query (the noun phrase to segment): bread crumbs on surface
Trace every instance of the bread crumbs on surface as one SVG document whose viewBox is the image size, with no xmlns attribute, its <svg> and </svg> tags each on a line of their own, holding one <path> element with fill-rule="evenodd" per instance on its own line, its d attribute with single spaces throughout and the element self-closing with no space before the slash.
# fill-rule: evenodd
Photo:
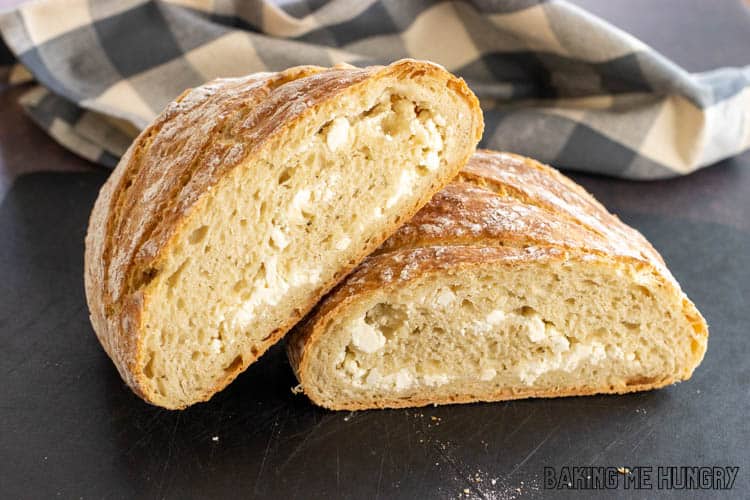
<svg viewBox="0 0 750 500">
<path fill-rule="evenodd" d="M 212 441 L 217 442 L 219 441 L 219 436 L 213 436 L 212 439 Z"/>
<path fill-rule="evenodd" d="M 630 474 L 631 472 L 629 468 L 621 466 L 617 468 L 618 473 L 625 475 L 626 474 Z"/>
<path fill-rule="evenodd" d="M 303 393 L 303 389 L 302 384 L 299 384 L 291 388 L 291 390 L 292 394 L 297 395 Z"/>
</svg>

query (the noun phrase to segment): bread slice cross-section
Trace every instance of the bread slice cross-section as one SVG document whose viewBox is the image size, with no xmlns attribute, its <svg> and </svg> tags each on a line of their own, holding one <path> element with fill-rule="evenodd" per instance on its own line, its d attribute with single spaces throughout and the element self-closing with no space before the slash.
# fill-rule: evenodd
<svg viewBox="0 0 750 500">
<path fill-rule="evenodd" d="M 705 353 L 708 333 L 705 321 L 667 269 L 661 257 L 641 234 L 621 222 L 576 184 L 553 169 L 523 157 L 482 150 L 473 157 L 458 177 L 366 260 L 301 323 L 288 339 L 289 358 L 303 389 L 315 403 L 331 409 L 362 409 L 639 391 L 659 387 L 689 378 Z"/>
<path fill-rule="evenodd" d="M 474 151 L 484 126 L 478 102 L 464 82 L 432 63 L 404 60 L 385 67 L 299 67 L 280 72 L 217 80 L 182 94 L 135 141 L 101 191 L 92 213 L 86 243 L 85 270 L 86 293 L 95 332 L 127 384 L 146 401 L 168 408 L 182 408 L 211 397 L 280 339 L 322 296 L 455 176 Z"/>
</svg>

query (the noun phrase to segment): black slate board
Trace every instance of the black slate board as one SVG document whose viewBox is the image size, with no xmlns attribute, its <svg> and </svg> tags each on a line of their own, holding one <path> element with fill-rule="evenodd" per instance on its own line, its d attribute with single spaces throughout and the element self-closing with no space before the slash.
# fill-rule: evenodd
<svg viewBox="0 0 750 500">
<path fill-rule="evenodd" d="M 2 344 L 0 398 L 0 489 L 6 498 L 47 497 L 121 498 L 152 497 L 407 498 L 472 496 L 490 498 L 544 495 L 544 466 L 733 465 L 742 467 L 732 495 L 745 496 L 748 486 L 750 426 L 746 421 L 750 410 L 750 341 L 747 330 L 750 289 L 750 234 L 722 225 L 623 213 L 624 220 L 643 231 L 662 253 L 678 279 L 712 325 L 708 354 L 692 380 L 659 391 L 622 396 L 535 400 L 406 410 L 341 413 L 323 411 L 289 390 L 296 383 L 282 349 L 277 346 L 214 400 L 179 413 L 147 406 L 128 391 L 97 342 L 89 325 L 82 287 L 83 238 L 89 211 L 104 174 L 33 174 L 18 179 L 0 207 L 0 328 Z M 642 497 L 644 492 L 618 490 L 627 496 Z M 603 492 L 588 492 L 593 499 Z"/>
<path fill-rule="evenodd" d="M 742 467 L 733 491 L 688 492 L 688 497 L 749 498 L 750 478 L 750 254 L 750 153 L 684 179 L 640 184 L 575 174 L 574 178 L 654 243 L 686 291 L 706 316 L 711 330 L 707 356 L 690 381 L 654 392 L 621 396 L 575 398 L 356 413 L 333 413 L 313 407 L 303 396 L 292 396 L 290 389 L 296 382 L 279 345 L 211 401 L 177 414 L 148 406 L 131 394 L 98 344 L 89 325 L 82 284 L 83 237 L 90 207 L 107 174 L 32 174 L 18 179 L 0 207 L 0 498 L 331 498 L 504 498 L 553 496 L 578 498 L 684 496 L 675 490 L 556 492 L 544 490 L 544 468 L 580 465 L 621 466 L 698 465 Z M 692 72 L 750 63 L 750 16 L 739 0 L 708 2 L 704 0 L 574 0 L 646 41 Z"/>
</svg>

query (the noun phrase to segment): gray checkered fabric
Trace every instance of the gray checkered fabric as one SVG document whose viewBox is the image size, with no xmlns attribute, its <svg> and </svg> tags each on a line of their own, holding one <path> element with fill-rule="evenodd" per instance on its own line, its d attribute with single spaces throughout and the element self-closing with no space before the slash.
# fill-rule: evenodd
<svg viewBox="0 0 750 500">
<path fill-rule="evenodd" d="M 217 0 L 51 0 L 27 4 L 0 17 L 0 30 L 6 46 L 0 48 L 0 59 L 6 61 L 5 77 L 18 80 L 30 75 L 40 84 L 21 99 L 32 118 L 59 142 L 79 154 L 104 165 L 114 166 L 136 133 L 182 91 L 214 78 L 277 70 L 300 64 L 331 65 L 340 61 L 360 65 L 383 63 L 406 57 L 431 60 L 464 77 L 481 101 L 487 124 L 482 146 L 529 155 L 556 166 L 631 178 L 650 179 L 681 175 L 738 153 L 750 146 L 750 68 L 728 68 L 701 74 L 688 73 L 634 37 L 563 1 L 311 0 L 282 2 Z"/>
</svg>

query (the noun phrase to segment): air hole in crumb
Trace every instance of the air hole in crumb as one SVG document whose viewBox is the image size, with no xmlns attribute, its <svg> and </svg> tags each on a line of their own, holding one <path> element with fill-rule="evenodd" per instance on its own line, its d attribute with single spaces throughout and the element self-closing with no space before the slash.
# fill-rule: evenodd
<svg viewBox="0 0 750 500">
<path fill-rule="evenodd" d="M 239 293 L 246 289 L 248 285 L 247 281 L 243 279 L 241 279 L 234 284 L 233 289 L 234 293 Z"/>
<path fill-rule="evenodd" d="M 527 317 L 532 316 L 536 314 L 536 310 L 533 308 L 529 306 L 521 306 L 523 307 L 517 309 L 516 312 L 521 315 L 525 317 Z"/>
<path fill-rule="evenodd" d="M 167 280 L 167 284 L 169 288 L 174 288 L 182 273 L 189 261 L 189 259 L 186 259 L 169 277 Z"/>
<path fill-rule="evenodd" d="M 476 308 L 475 304 L 471 301 L 467 299 L 463 299 L 461 303 L 461 309 L 468 312 L 472 313 L 476 312 Z"/>
<path fill-rule="evenodd" d="M 631 378 L 626 381 L 626 386 L 633 386 L 650 384 L 654 383 L 657 379 L 657 377 L 650 377 L 643 376 Z"/>
<path fill-rule="evenodd" d="M 254 357 L 258 357 L 257 356 L 259 352 L 257 347 L 255 346 L 254 345 L 251 349 L 251 353 Z"/>
<path fill-rule="evenodd" d="M 640 325 L 639 323 L 629 322 L 627 322 L 623 321 L 622 323 L 624 327 L 630 330 L 635 330 L 639 329 Z"/>
<path fill-rule="evenodd" d="M 225 368 L 225 372 L 233 372 L 235 371 L 242 366 L 243 362 L 243 360 L 242 355 L 238 355 L 238 356 L 234 358 L 230 364 Z"/>
<path fill-rule="evenodd" d="M 191 360 L 193 361 L 197 361 L 200 356 L 200 352 L 198 351 L 193 351 L 191 355 Z"/>
<path fill-rule="evenodd" d="M 638 291 L 646 297 L 652 297 L 652 294 L 650 290 L 644 286 L 638 285 L 637 288 Z"/>
<path fill-rule="evenodd" d="M 203 225 L 193 231 L 190 235 L 188 239 L 189 243 L 194 245 L 201 242 L 205 237 L 207 233 L 208 229 L 208 225 Z"/>
<path fill-rule="evenodd" d="M 248 222 L 246 218 L 245 220 L 244 218 L 239 220 L 239 223 L 241 227 L 246 227 Z"/>
<path fill-rule="evenodd" d="M 154 377 L 153 368 L 154 357 L 154 353 L 152 351 L 149 355 L 149 360 L 145 366 L 143 370 L 144 373 L 146 377 L 150 379 Z"/>
<path fill-rule="evenodd" d="M 565 303 L 569 305 L 574 305 L 576 302 L 577 301 L 573 298 L 567 298 L 566 300 L 565 298 Z"/>
<path fill-rule="evenodd" d="M 283 170 L 278 179 L 278 184 L 280 185 L 286 182 L 291 178 L 293 171 L 294 170 L 290 167 Z"/>
</svg>

